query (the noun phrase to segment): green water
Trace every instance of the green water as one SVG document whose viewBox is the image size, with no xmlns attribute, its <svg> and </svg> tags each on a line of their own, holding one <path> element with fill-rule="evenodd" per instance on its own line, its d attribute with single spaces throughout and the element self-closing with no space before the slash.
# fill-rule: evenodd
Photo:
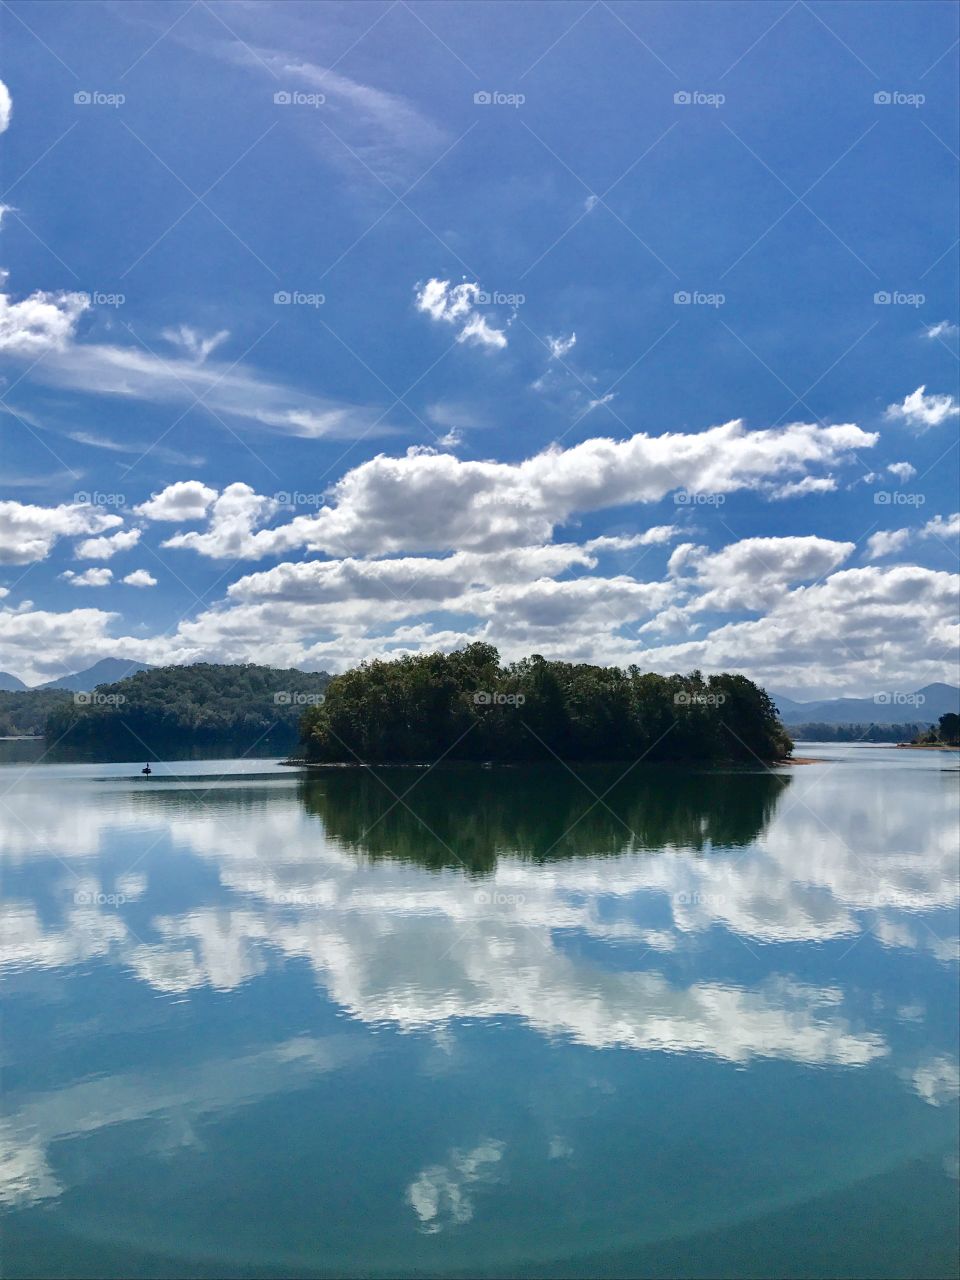
<svg viewBox="0 0 960 1280">
<path fill-rule="evenodd" d="M 310 776 L 262 760 L 172 763 L 144 781 L 130 765 L 0 765 L 3 874 L 4 1077 L 0 1179 L 4 1276 L 948 1276 L 957 1274 L 958 978 L 957 754 L 834 745 L 814 749 L 822 763 L 770 772 L 581 769 L 328 771 Z"/>
</svg>

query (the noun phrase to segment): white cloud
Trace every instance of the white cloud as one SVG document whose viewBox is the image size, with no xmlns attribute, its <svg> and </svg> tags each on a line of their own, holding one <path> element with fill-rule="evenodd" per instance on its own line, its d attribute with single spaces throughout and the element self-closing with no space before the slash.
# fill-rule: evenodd
<svg viewBox="0 0 960 1280">
<path fill-rule="evenodd" d="M 916 538 L 936 537 L 942 540 L 957 537 L 960 533 L 960 512 L 947 517 L 938 514 L 920 528 L 903 528 L 895 530 L 878 532 L 869 538 L 866 545 L 866 559 L 874 560 L 892 554 L 901 550 Z"/>
<path fill-rule="evenodd" d="M 101 508 L 79 503 L 65 504 L 54 507 L 42 507 L 11 501 L 0 501 L 0 564 L 25 564 L 45 559 L 60 537 L 98 533 L 122 524 L 121 516 L 105 513 Z"/>
<path fill-rule="evenodd" d="M 90 568 L 79 574 L 69 570 L 65 571 L 58 576 L 70 585 L 76 587 L 102 587 L 110 584 L 113 578 L 112 571 L 108 568 Z"/>
<path fill-rule="evenodd" d="M 454 286 L 449 281 L 433 278 L 415 288 L 416 309 L 428 315 L 435 321 L 441 321 L 457 327 L 459 331 L 457 338 L 458 343 L 467 343 L 501 349 L 507 346 L 506 334 L 490 325 L 485 316 L 475 310 L 481 292 L 477 282 L 465 282 Z"/>
<path fill-rule="evenodd" d="M 407 1188 L 406 1201 L 413 1210 L 424 1233 L 435 1234 L 449 1226 L 467 1223 L 474 1217 L 473 1194 L 468 1188 L 491 1181 L 505 1149 L 504 1143 L 487 1138 L 469 1151 L 450 1150 L 446 1164 L 431 1165 L 422 1170 Z"/>
<path fill-rule="evenodd" d="M 502 349 L 507 346 L 507 338 L 503 331 L 493 328 L 484 316 L 474 312 L 469 318 L 462 328 L 457 338 L 457 342 Z"/>
<path fill-rule="evenodd" d="M 213 502 L 208 530 L 204 533 L 193 531 L 175 535 L 163 543 L 163 547 L 192 547 L 203 554 L 216 558 L 236 558 L 245 554 L 250 542 L 252 529 L 274 514 L 280 507 L 274 499 L 256 493 L 250 486 L 242 483 L 235 483 L 226 487 Z"/>
<path fill-rule="evenodd" d="M 901 483 L 905 483 L 914 477 L 917 473 L 916 469 L 911 463 L 904 461 L 889 464 L 886 469 L 891 474 L 895 476 Z"/>
<path fill-rule="evenodd" d="M 641 661 L 657 670 L 742 670 L 771 687 L 790 685 L 821 691 L 888 688 L 914 689 L 931 680 L 944 680 L 960 637 L 955 615 L 959 576 L 910 564 L 842 569 L 818 584 L 798 587 L 779 598 L 765 617 L 723 625 L 700 639 L 646 650 Z"/>
<path fill-rule="evenodd" d="M 149 588 L 157 585 L 157 579 L 152 576 L 147 570 L 142 569 L 138 569 L 125 576 L 122 580 L 124 584 L 139 588 Z"/>
<path fill-rule="evenodd" d="M 584 550 L 590 552 L 616 552 L 629 550 L 637 547 L 663 544 L 678 536 L 679 530 L 674 526 L 655 526 L 639 534 L 603 536 L 588 540 L 583 546 Z"/>
<path fill-rule="evenodd" d="M 12 115 L 12 99 L 6 84 L 0 79 L 0 133 L 4 132 L 8 129 Z"/>
<path fill-rule="evenodd" d="M 554 337 L 548 336 L 546 340 L 551 359 L 561 359 L 569 353 L 575 345 L 577 340 L 575 331 L 571 333 L 568 337 Z"/>
<path fill-rule="evenodd" d="M 203 519 L 218 495 L 218 491 L 196 480 L 175 482 L 133 509 L 135 513 L 153 521 L 185 522 Z"/>
<path fill-rule="evenodd" d="M 0 351 L 23 361 L 46 357 L 31 367 L 35 377 L 49 384 L 100 396 L 117 396 L 151 402 L 200 404 L 216 415 L 237 417 L 286 434 L 306 438 L 341 437 L 393 433 L 382 411 L 373 406 L 335 403 L 262 378 L 254 369 L 205 359 L 223 335 L 205 339 L 183 325 L 176 333 L 191 357 L 165 359 L 137 345 L 121 346 L 75 340 L 78 318 L 91 306 L 85 293 L 38 291 L 17 303 L 0 292 Z"/>
<path fill-rule="evenodd" d="M 599 397 L 589 400 L 587 413 L 598 407 L 603 406 L 611 402 L 615 398 L 617 393 L 613 392 L 609 392 Z"/>
<path fill-rule="evenodd" d="M 932 340 L 940 339 L 945 337 L 950 338 L 955 337 L 960 333 L 960 329 L 956 324 L 946 320 L 942 321 L 930 326 L 925 331 L 925 336 Z"/>
<path fill-rule="evenodd" d="M 786 499 L 794 497 L 806 496 L 812 493 L 822 493 L 836 491 L 837 483 L 834 477 L 821 477 L 807 476 L 798 481 L 793 481 L 777 487 L 772 490 L 770 496 L 775 499 Z"/>
<path fill-rule="evenodd" d="M 125 531 L 121 531 L 111 535 L 88 539 L 77 544 L 75 548 L 75 557 L 79 559 L 109 559 L 119 552 L 128 550 L 139 542 L 141 535 L 141 530 L 136 528 Z"/>
<path fill-rule="evenodd" d="M 911 539 L 912 531 L 906 528 L 896 530 L 886 531 L 880 531 L 872 535 L 867 541 L 865 548 L 865 557 L 869 560 L 875 560 L 894 553 L 902 549 Z"/>
<path fill-rule="evenodd" d="M 696 586 L 706 591 L 689 605 L 691 611 L 747 609 L 763 610 L 784 594 L 790 585 L 823 577 L 849 557 L 855 547 L 854 543 L 833 541 L 814 536 L 788 537 L 764 537 L 739 540 L 712 554 L 689 544 L 681 544 L 672 555 L 669 566 L 674 574 L 691 568 Z"/>
<path fill-rule="evenodd" d="M 737 420 L 695 434 L 636 435 L 622 441 L 594 437 L 568 449 L 554 447 L 517 464 L 462 460 L 450 454 L 417 448 L 398 458 L 380 454 L 346 473 L 331 489 L 329 504 L 313 515 L 296 517 L 284 525 L 233 539 L 230 551 L 221 550 L 222 540 L 191 534 L 177 538 L 167 545 L 190 546 L 207 554 L 258 556 L 285 553 L 300 546 L 338 556 L 460 549 L 488 550 L 547 542 L 555 526 L 567 522 L 576 513 L 659 500 L 674 489 L 715 494 L 762 488 L 778 476 L 796 474 L 808 466 L 842 462 L 851 450 L 870 447 L 878 438 L 852 424 L 825 427 L 796 423 L 780 428 L 750 432 Z"/>
<path fill-rule="evenodd" d="M 895 403 L 888 406 L 886 412 L 887 418 L 904 420 L 911 427 L 922 430 L 941 425 L 952 417 L 960 416 L 960 407 L 951 394 L 925 394 L 925 386 L 921 385 L 914 392 L 907 395 L 902 403 Z"/>
<path fill-rule="evenodd" d="M 230 337 L 229 331 L 224 329 L 205 337 L 192 327 L 183 324 L 175 329 L 166 329 L 162 331 L 162 337 L 175 346 L 183 350 L 195 361 L 202 364 L 214 350 Z"/>
<path fill-rule="evenodd" d="M 960 513 L 955 513 L 947 517 L 939 515 L 933 517 L 920 531 L 921 536 L 935 536 L 943 538 L 960 536 Z"/>
<path fill-rule="evenodd" d="M 0 351 L 15 356 L 32 359 L 49 352 L 65 349 L 74 336 L 79 318 L 90 306 L 90 298 L 86 293 L 37 291 L 18 302 L 12 302 L 9 294 L 0 293 Z"/>
</svg>

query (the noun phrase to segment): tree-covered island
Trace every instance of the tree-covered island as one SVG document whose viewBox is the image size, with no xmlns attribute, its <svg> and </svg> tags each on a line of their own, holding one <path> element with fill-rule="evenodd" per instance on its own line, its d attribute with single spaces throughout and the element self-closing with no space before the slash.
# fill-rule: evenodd
<svg viewBox="0 0 960 1280">
<path fill-rule="evenodd" d="M 317 764 L 429 763 L 439 760 L 508 763 L 560 760 L 579 761 L 773 762 L 788 757 L 793 745 L 767 692 L 742 675 L 661 675 L 628 669 L 546 660 L 538 654 L 504 666 L 495 647 L 476 642 L 459 651 L 368 662 L 331 679 L 323 703 L 307 709 L 301 723 L 301 760 Z"/>
</svg>

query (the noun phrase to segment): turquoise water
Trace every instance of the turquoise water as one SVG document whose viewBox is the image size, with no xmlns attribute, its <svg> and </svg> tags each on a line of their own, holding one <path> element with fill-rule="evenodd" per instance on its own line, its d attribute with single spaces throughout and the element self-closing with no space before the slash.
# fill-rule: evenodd
<svg viewBox="0 0 960 1280">
<path fill-rule="evenodd" d="M 311 776 L 261 760 L 175 763 L 143 781 L 130 765 L 2 765 L 0 772 L 3 867 L 4 1084 L 0 1178 L 4 1275 L 257 1276 L 947 1276 L 957 1274 L 958 977 L 957 754 L 818 744 L 819 763 L 767 772 L 620 770 L 332 770 Z"/>
</svg>

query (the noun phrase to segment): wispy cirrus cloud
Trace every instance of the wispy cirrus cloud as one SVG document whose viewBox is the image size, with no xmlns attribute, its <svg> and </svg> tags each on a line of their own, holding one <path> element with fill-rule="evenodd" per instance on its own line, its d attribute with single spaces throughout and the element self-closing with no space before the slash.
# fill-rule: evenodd
<svg viewBox="0 0 960 1280">
<path fill-rule="evenodd" d="M 393 431 L 379 407 L 335 402 L 271 380 L 248 365 L 205 359 L 219 342 L 220 335 L 204 339 L 188 328 L 177 329 L 179 344 L 191 354 L 167 359 L 140 346 L 85 342 L 78 337 L 78 323 L 91 304 L 86 293 L 38 291 L 17 303 L 0 293 L 0 355 L 31 363 L 28 377 L 40 382 L 96 396 L 119 397 L 154 403 L 205 407 L 216 416 L 253 423 L 268 430 L 302 438 L 353 438 L 370 434 L 387 435 Z"/>
</svg>

